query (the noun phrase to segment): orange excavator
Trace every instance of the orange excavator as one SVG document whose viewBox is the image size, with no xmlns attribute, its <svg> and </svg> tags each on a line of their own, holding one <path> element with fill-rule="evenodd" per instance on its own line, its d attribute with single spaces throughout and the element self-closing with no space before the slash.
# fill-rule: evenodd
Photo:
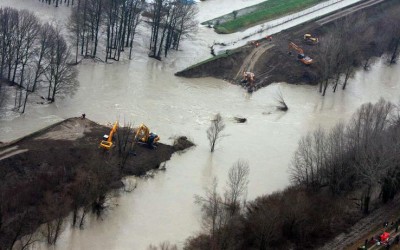
<svg viewBox="0 0 400 250">
<path fill-rule="evenodd" d="M 110 131 L 109 135 L 105 135 L 103 136 L 104 140 L 101 141 L 99 147 L 103 148 L 107 150 L 109 150 L 113 145 L 113 141 L 112 143 L 113 137 L 113 136 L 116 132 L 118 128 L 118 121 L 116 121 L 113 126 L 111 130 Z"/>
<path fill-rule="evenodd" d="M 298 46 L 292 42 L 290 42 L 289 45 L 289 54 L 291 54 L 291 50 L 293 49 L 298 53 L 297 58 L 300 61 L 304 64 L 307 65 L 311 65 L 313 63 L 313 59 L 308 56 L 305 55 L 303 49 Z"/>
<path fill-rule="evenodd" d="M 142 124 L 136 129 L 135 137 L 134 135 L 134 141 L 146 144 L 151 148 L 155 148 L 154 144 L 160 140 L 160 138 L 157 134 L 153 133 L 151 133 L 149 129 L 146 125 Z"/>
</svg>

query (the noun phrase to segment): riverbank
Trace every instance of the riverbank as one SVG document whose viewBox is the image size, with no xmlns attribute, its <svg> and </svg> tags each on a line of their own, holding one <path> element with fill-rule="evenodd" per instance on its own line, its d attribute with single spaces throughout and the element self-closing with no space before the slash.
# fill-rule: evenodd
<svg viewBox="0 0 400 250">
<path fill-rule="evenodd" d="M 323 70 L 326 51 L 326 45 L 331 39 L 332 30 L 337 29 L 335 26 L 335 20 L 343 23 L 349 18 L 356 20 L 364 17 L 368 27 L 375 27 L 377 34 L 379 34 L 379 28 L 386 19 L 384 13 L 395 10 L 400 10 L 400 3 L 391 0 L 387 1 L 371 0 L 370 1 L 359 3 L 345 9 L 329 15 L 278 33 L 274 35 L 272 40 L 265 38 L 242 47 L 236 50 L 235 53 L 229 56 L 212 59 L 200 63 L 176 73 L 176 75 L 190 78 L 205 77 L 209 76 L 223 79 L 235 84 L 239 84 L 242 77 L 243 71 L 250 71 L 255 73 L 255 80 L 256 89 L 266 86 L 274 82 L 284 82 L 296 84 L 300 83 L 311 84 L 316 84 L 320 82 L 323 74 Z M 365 43 L 355 43 L 353 46 L 360 51 L 359 58 L 355 58 L 353 66 L 360 67 L 364 61 L 370 62 L 370 58 L 382 55 L 382 51 L 377 44 L 381 43 L 381 36 L 368 37 L 369 41 L 366 47 Z M 288 48 L 289 42 L 293 42 L 299 46 L 304 50 L 304 54 L 312 58 L 314 61 L 313 65 L 307 66 L 298 61 L 294 51 L 290 57 Z M 303 34 L 310 33 L 314 36 L 319 38 L 320 42 L 318 45 L 314 45 L 306 44 L 303 40 Z"/>
<path fill-rule="evenodd" d="M 121 177 L 128 175 L 142 176 L 149 170 L 160 168 L 160 164 L 170 159 L 173 153 L 194 146 L 184 137 L 177 138 L 173 146 L 159 143 L 156 149 L 151 149 L 146 146 L 135 145 L 127 154 L 119 153 L 120 149 L 117 145 L 109 151 L 104 151 L 98 147 L 103 135 L 109 133 L 110 127 L 100 125 L 88 119 L 76 118 L 71 118 L 55 124 L 12 142 L 1 145 L 0 150 L 0 159 L 1 165 L 0 174 L 2 206 L 0 212 L 0 246 L 11 246 L 22 236 L 30 233 L 41 225 L 59 219 L 63 220 L 70 212 L 74 212 L 74 224 L 84 222 L 84 211 L 89 207 L 98 212 L 101 211 L 105 197 L 110 190 L 122 187 Z M 114 146 L 122 141 L 124 128 L 120 128 L 115 137 Z M 53 227 L 48 227 L 46 233 L 48 243 L 56 235 Z M 128 137 L 127 146 L 132 141 Z"/>
</svg>

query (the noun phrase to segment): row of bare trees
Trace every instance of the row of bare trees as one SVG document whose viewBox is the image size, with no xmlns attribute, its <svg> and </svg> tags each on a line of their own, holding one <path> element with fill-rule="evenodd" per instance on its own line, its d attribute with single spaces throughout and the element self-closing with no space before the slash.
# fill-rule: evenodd
<svg viewBox="0 0 400 250">
<path fill-rule="evenodd" d="M 196 30 L 198 24 L 194 18 L 198 10 L 194 4 L 185 0 L 156 0 L 149 4 L 149 15 L 151 22 L 150 56 L 160 60 L 162 52 L 166 58 L 169 50 L 172 49 L 178 50 L 180 42 L 183 37 L 188 35 Z"/>
<path fill-rule="evenodd" d="M 16 86 L 15 100 L 14 104 L 17 111 L 24 112 L 28 97 L 32 93 L 40 89 L 42 92 L 47 94 L 47 98 L 50 102 L 54 102 L 57 94 L 73 91 L 77 85 L 76 76 L 76 70 L 67 64 L 70 58 L 70 51 L 59 27 L 48 23 L 41 24 L 37 17 L 31 12 L 24 10 L 19 11 L 12 8 L 1 8 L 0 11 L 0 78 Z"/>
<path fill-rule="evenodd" d="M 134 45 L 133 41 L 137 32 L 137 28 L 144 16 L 146 21 L 151 25 L 150 52 L 148 56 L 161 60 L 162 53 L 166 58 L 170 49 L 178 50 L 180 42 L 183 38 L 188 36 L 196 30 L 197 26 L 195 19 L 197 12 L 197 8 L 194 4 L 187 1 L 177 0 L 159 0 L 147 2 L 143 0 L 117 0 L 113 1 L 101 0 L 76 0 L 68 25 L 72 40 L 76 49 L 76 64 L 78 61 L 78 56 L 89 57 L 93 58 L 98 57 L 100 47 L 104 51 L 102 55 L 105 54 L 105 61 L 112 60 L 120 60 L 121 54 L 127 48 L 129 48 L 129 59 L 132 59 L 132 53 Z"/>
<path fill-rule="evenodd" d="M 99 42 L 104 41 L 105 53 L 105 61 L 110 59 L 115 60 L 119 60 L 122 52 L 129 46 L 129 60 L 132 56 L 133 42 L 136 32 L 136 28 L 141 20 L 140 17 L 145 6 L 145 2 L 141 0 L 118 0 L 114 1 L 100 0 L 77 0 L 72 12 L 69 22 L 68 28 L 71 33 L 76 49 L 76 62 L 78 62 L 78 55 L 94 58 L 98 55 L 99 46 Z"/>
<path fill-rule="evenodd" d="M 255 200 L 244 203 L 234 197 L 240 197 L 247 184 L 248 171 L 244 162 L 238 162 L 229 172 L 227 191 L 224 195 L 219 195 L 215 181 L 202 197 L 196 197 L 196 202 L 202 206 L 204 231 L 197 236 L 189 238 L 184 246 L 186 250 L 197 249 L 314 249 L 353 225 L 363 213 L 368 213 L 371 202 L 386 202 L 392 199 L 400 189 L 399 151 L 400 145 L 400 107 L 382 99 L 377 104 L 363 104 L 347 124 L 340 123 L 327 132 L 319 128 L 301 139 L 289 171 L 293 185 L 282 191 L 259 197 Z"/>
<path fill-rule="evenodd" d="M 333 196 L 340 196 L 350 194 L 359 197 L 361 209 L 368 214 L 370 201 L 374 198 L 374 194 L 378 194 L 385 202 L 394 197 L 395 193 L 400 189 L 400 184 L 398 164 L 400 162 L 399 153 L 400 140 L 398 139 L 400 134 L 399 119 L 397 113 L 399 109 L 393 103 L 382 100 L 375 104 L 370 103 L 362 105 L 347 125 L 340 123 L 328 132 L 319 129 L 307 135 L 300 140 L 298 149 L 295 154 L 291 170 L 292 183 L 303 185 L 308 189 L 317 192 L 327 186 Z"/>
<path fill-rule="evenodd" d="M 47 3 L 49 5 L 54 4 L 56 8 L 57 7 L 63 4 L 67 6 L 74 5 L 74 0 L 38 0 L 43 3 Z"/>
<path fill-rule="evenodd" d="M 392 11 L 378 14 L 384 16 L 378 21 L 365 15 L 352 15 L 334 23 L 333 27 L 329 28 L 329 33 L 325 37 L 321 39 L 320 52 L 317 57 L 319 72 L 319 91 L 324 96 L 329 85 L 332 86 L 334 93 L 337 89 L 338 85 L 342 85 L 342 89 L 345 89 L 349 79 L 354 73 L 356 68 L 361 66 L 367 70 L 373 58 L 386 55 L 390 64 L 395 63 L 398 57 L 400 41 L 400 18 L 396 12 Z"/>
</svg>

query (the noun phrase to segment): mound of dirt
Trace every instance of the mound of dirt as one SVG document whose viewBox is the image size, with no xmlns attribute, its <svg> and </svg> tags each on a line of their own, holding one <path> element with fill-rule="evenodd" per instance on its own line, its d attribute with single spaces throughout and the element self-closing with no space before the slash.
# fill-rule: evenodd
<svg viewBox="0 0 400 250">
<path fill-rule="evenodd" d="M 185 136 L 180 136 L 174 140 L 173 148 L 177 151 L 185 150 L 186 149 L 191 147 L 195 145 L 193 142 L 189 141 L 187 137 Z"/>
</svg>

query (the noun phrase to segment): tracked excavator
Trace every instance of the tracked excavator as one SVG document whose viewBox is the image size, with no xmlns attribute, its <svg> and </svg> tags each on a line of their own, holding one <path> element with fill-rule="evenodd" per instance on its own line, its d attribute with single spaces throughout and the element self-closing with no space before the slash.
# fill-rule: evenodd
<svg viewBox="0 0 400 250">
<path fill-rule="evenodd" d="M 134 138 L 134 141 L 137 142 L 148 145 L 151 148 L 155 148 L 154 144 L 158 142 L 160 139 L 160 138 L 157 134 L 153 133 L 151 133 L 149 129 L 146 125 L 142 124 L 136 129 L 136 130 Z"/>
<path fill-rule="evenodd" d="M 312 45 L 315 45 L 319 43 L 319 39 L 315 37 L 314 37 L 310 34 L 305 34 L 303 37 L 305 43 Z"/>
<path fill-rule="evenodd" d="M 118 121 L 116 121 L 111 129 L 109 134 L 103 136 L 103 140 L 100 143 L 99 147 L 103 148 L 107 150 L 109 150 L 113 145 L 113 136 L 116 132 L 118 128 Z"/>
<path fill-rule="evenodd" d="M 308 56 L 305 55 L 303 49 L 298 46 L 292 42 L 290 42 L 289 45 L 289 54 L 291 54 L 291 50 L 293 49 L 294 50 L 298 53 L 297 58 L 300 61 L 304 64 L 307 65 L 311 65 L 313 63 L 313 59 Z"/>
<path fill-rule="evenodd" d="M 243 73 L 243 79 L 241 80 L 241 84 L 245 84 L 243 85 L 247 87 L 248 92 L 252 92 L 254 90 L 255 86 L 255 74 L 253 72 L 245 71 Z"/>
</svg>

